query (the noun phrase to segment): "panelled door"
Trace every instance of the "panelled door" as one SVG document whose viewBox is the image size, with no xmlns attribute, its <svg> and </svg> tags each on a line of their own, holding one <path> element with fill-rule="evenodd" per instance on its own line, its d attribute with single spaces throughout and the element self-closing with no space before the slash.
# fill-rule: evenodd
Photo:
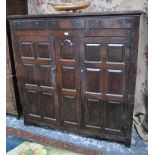
<svg viewBox="0 0 155 155">
<path fill-rule="evenodd" d="M 86 130 L 94 132 L 99 131 L 106 133 L 124 134 L 125 130 L 125 121 L 126 123 L 125 116 L 126 110 L 125 108 L 126 100 L 125 100 L 127 92 L 128 86 L 128 73 L 129 65 L 130 49 L 129 45 L 130 39 L 127 37 L 83 37 L 80 54 L 81 56 L 81 86 L 82 108 L 82 127 Z"/>
<path fill-rule="evenodd" d="M 22 104 L 26 104 L 22 107 L 26 107 L 24 110 L 25 117 L 28 119 L 35 120 L 33 121 L 38 120 L 38 121 L 42 120 L 48 123 L 58 124 L 59 122 L 59 107 L 57 99 L 56 91 L 55 70 L 56 69 L 55 60 L 54 41 L 52 37 L 42 35 L 28 36 L 29 35 L 25 36 L 20 35 L 22 36 L 17 36 L 16 44 L 18 44 L 15 55 L 17 58 L 16 57 L 17 63 L 17 75 L 19 79 L 20 87 L 19 86 L 20 92 L 23 92 L 24 96 L 23 98 L 22 96 Z"/>
<path fill-rule="evenodd" d="M 80 57 L 79 40 L 78 36 L 71 35 L 67 36 L 59 35 L 61 36 L 57 36 L 55 43 L 56 49 L 57 73 L 58 92 L 58 96 L 60 105 L 60 119 L 63 126 L 67 128 L 72 129 L 70 128 L 77 129 L 80 125 L 80 119 L 81 115 L 80 108 L 81 110 L 80 85 L 80 67 L 79 63 Z"/>
</svg>

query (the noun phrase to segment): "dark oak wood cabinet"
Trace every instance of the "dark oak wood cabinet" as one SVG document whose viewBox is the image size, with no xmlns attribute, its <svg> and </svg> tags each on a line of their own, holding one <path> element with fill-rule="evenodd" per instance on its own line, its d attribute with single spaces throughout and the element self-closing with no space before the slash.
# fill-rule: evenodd
<svg viewBox="0 0 155 155">
<path fill-rule="evenodd" d="M 24 120 L 26 124 L 34 124 L 43 126 L 47 126 L 52 128 L 63 129 L 88 136 L 124 142 L 126 146 L 130 146 L 131 140 L 132 120 L 136 74 L 138 46 L 139 30 L 139 24 L 141 12 L 137 11 L 131 12 L 101 13 L 95 13 L 79 14 L 81 13 L 68 14 L 28 16 L 9 16 L 12 37 L 13 53 L 14 54 L 20 97 L 22 103 L 24 114 Z"/>
</svg>

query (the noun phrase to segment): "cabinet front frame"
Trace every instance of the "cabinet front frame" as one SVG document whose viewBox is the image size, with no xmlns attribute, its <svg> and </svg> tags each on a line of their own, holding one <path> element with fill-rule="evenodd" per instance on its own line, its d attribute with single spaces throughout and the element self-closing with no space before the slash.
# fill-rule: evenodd
<svg viewBox="0 0 155 155">
<path fill-rule="evenodd" d="M 55 43 L 57 42 L 57 38 L 61 38 L 65 33 L 65 32 L 69 32 L 69 35 L 77 35 L 80 40 L 80 45 L 79 49 L 82 50 L 81 42 L 83 42 L 82 38 L 87 37 L 124 37 L 128 37 L 131 39 L 129 43 L 131 47 L 131 53 L 127 56 L 131 57 L 129 63 L 123 68 L 127 67 L 128 69 L 129 76 L 132 80 L 127 81 L 127 94 L 124 95 L 124 100 L 123 102 L 127 103 L 124 108 L 126 112 L 125 124 L 124 133 L 123 135 L 114 135 L 110 133 L 112 132 L 107 133 L 102 130 L 103 132 L 99 134 L 98 130 L 90 131 L 83 128 L 84 123 L 83 120 L 84 120 L 81 114 L 82 110 L 83 102 L 84 101 L 81 97 L 81 104 L 78 105 L 79 116 L 78 123 L 81 126 L 78 128 L 74 128 L 74 127 L 70 129 L 65 126 L 61 126 L 62 120 L 60 116 L 59 104 L 61 104 L 60 95 L 59 97 L 60 91 L 60 86 L 56 84 L 56 88 L 58 92 L 55 102 L 60 102 L 54 105 L 57 109 L 57 117 L 58 123 L 54 125 L 49 122 L 51 121 L 44 122 L 44 120 L 34 120 L 30 118 L 26 113 L 27 109 L 24 106 L 25 99 L 22 97 L 24 93 L 23 89 L 22 80 L 23 80 L 22 73 L 22 67 L 17 53 L 13 52 L 15 60 L 18 60 L 15 62 L 17 75 L 19 90 L 20 88 L 20 98 L 23 106 L 24 114 L 24 119 L 25 123 L 43 125 L 51 127 L 56 127 L 60 129 L 66 129 L 76 133 L 79 133 L 102 138 L 109 139 L 113 139 L 117 141 L 125 142 L 129 146 L 131 142 L 132 117 L 133 111 L 135 84 L 136 76 L 137 58 L 139 30 L 138 31 L 139 25 L 138 21 L 140 16 L 132 16 L 129 19 L 128 24 L 125 24 L 125 20 L 127 17 L 120 18 L 124 23 L 122 23 L 113 28 L 110 28 L 103 24 L 98 23 L 97 27 L 89 26 L 89 21 L 93 18 L 86 17 L 82 17 L 85 21 L 85 29 L 78 30 L 75 26 L 73 30 L 69 29 L 59 30 L 61 29 L 52 30 L 54 29 L 34 30 L 14 30 L 12 23 L 13 19 L 10 20 L 10 22 L 12 37 L 13 42 L 12 43 L 14 51 L 17 51 L 18 45 L 17 36 L 21 36 L 26 35 L 30 36 L 43 34 L 49 37 L 53 36 L 53 49 L 55 48 L 57 53 L 58 49 L 59 50 Z M 77 61 L 79 63 L 74 63 L 79 65 L 81 65 L 82 58 L 78 57 Z M 82 69 L 81 67 L 76 72 L 81 75 L 78 77 L 84 77 L 80 73 Z M 82 93 L 80 86 L 78 86 L 78 96 Z M 56 63 L 61 63 L 58 59 L 59 56 L 55 56 L 56 58 Z M 48 18 L 44 21 L 51 20 L 55 20 L 51 18 Z M 119 65 L 123 65 L 118 63 L 118 71 L 119 69 Z M 56 80 L 58 83 L 57 76 L 57 72 L 56 75 Z M 112 22 L 112 17 L 109 21 Z M 55 65 L 57 71 L 59 70 Z M 77 80 L 79 84 L 80 80 Z M 106 101 L 108 99 L 103 99 Z M 108 16 L 105 18 L 109 18 Z M 114 43 L 109 43 L 112 44 Z"/>
</svg>

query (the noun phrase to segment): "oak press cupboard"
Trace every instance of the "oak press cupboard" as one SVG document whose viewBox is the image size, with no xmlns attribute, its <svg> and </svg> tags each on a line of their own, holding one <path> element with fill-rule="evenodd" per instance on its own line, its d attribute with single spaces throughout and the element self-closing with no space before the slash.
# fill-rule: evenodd
<svg viewBox="0 0 155 155">
<path fill-rule="evenodd" d="M 139 27 L 141 11 L 133 11 L 131 12 L 99 13 L 74 13 L 47 15 L 30 15 L 10 16 L 8 17 L 10 24 L 12 39 L 13 51 L 18 82 L 20 97 L 23 108 L 25 124 L 34 124 L 54 128 L 61 129 L 88 136 L 117 141 L 125 143 L 126 146 L 130 146 L 131 142 L 132 117 L 133 113 L 134 98 L 136 75 L 138 49 Z"/>
</svg>

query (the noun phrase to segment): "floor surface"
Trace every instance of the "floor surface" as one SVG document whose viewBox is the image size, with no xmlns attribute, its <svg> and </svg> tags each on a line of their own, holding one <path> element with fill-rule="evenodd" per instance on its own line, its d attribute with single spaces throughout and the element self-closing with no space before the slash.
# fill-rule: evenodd
<svg viewBox="0 0 155 155">
<path fill-rule="evenodd" d="M 74 144 L 78 146 L 80 146 L 88 148 L 96 149 L 103 152 L 104 155 L 147 155 L 148 149 L 148 144 L 144 143 L 139 137 L 136 132 L 135 129 L 133 129 L 132 134 L 132 143 L 131 148 L 127 148 L 122 144 L 107 141 L 99 140 L 91 138 L 79 136 L 74 134 L 65 132 L 61 132 L 56 130 L 47 129 L 35 126 L 25 126 L 23 122 L 23 119 L 17 120 L 15 117 L 11 116 L 7 116 L 6 119 L 7 126 L 13 127 L 19 129 L 36 134 L 46 136 L 59 140 Z M 15 142 L 16 145 L 19 142 Z"/>
<path fill-rule="evenodd" d="M 10 137 L 6 137 L 6 152 L 10 151 L 11 150 L 23 142 L 23 140 L 15 138 Z"/>
</svg>

